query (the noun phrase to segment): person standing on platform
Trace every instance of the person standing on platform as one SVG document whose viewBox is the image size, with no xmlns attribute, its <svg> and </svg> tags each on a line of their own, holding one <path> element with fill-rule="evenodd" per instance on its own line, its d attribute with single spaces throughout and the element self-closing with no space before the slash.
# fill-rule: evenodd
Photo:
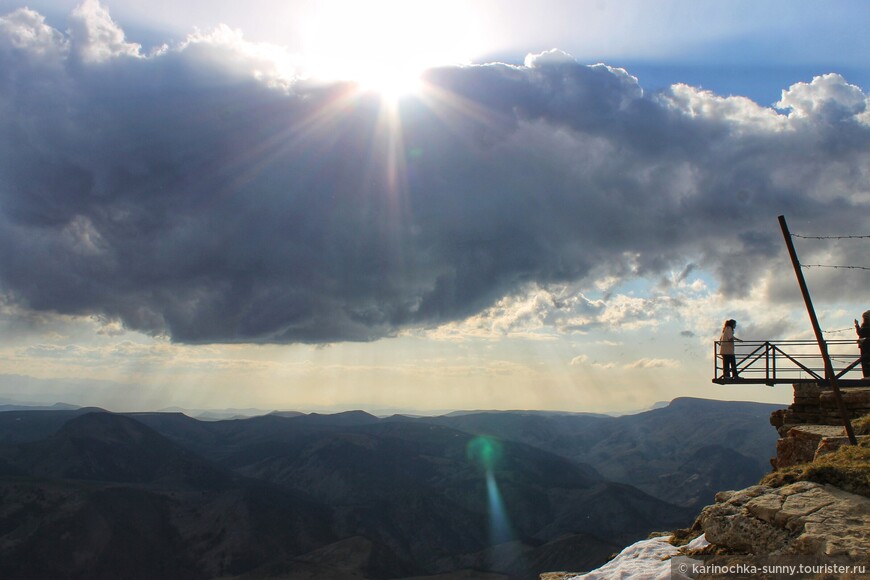
<svg viewBox="0 0 870 580">
<path fill-rule="evenodd" d="M 725 321 L 719 341 L 720 343 L 720 351 L 723 361 L 723 378 L 731 378 L 735 379 L 739 378 L 737 373 L 735 349 L 734 345 L 735 341 L 739 341 L 734 334 L 737 323 L 733 318 Z"/>
<path fill-rule="evenodd" d="M 860 325 L 856 319 L 854 322 L 856 332 L 858 336 L 858 343 L 860 352 L 860 356 L 863 378 L 870 378 L 870 339 L 870 313 L 870 309 L 862 314 L 862 321 Z"/>
</svg>

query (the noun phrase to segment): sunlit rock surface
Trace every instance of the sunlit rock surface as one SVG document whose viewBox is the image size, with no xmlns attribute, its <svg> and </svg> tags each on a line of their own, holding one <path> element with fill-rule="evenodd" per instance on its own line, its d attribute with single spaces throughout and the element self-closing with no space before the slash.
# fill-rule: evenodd
<svg viewBox="0 0 870 580">
<path fill-rule="evenodd" d="M 669 535 L 640 541 L 627 547 L 615 558 L 602 567 L 582 575 L 572 576 L 567 576 L 566 580 L 610 580 L 617 579 L 648 580 L 668 580 L 672 579 L 670 558 L 679 555 L 681 549 L 668 543 Z M 684 549 L 699 549 L 705 547 L 708 543 L 702 534 Z"/>
<path fill-rule="evenodd" d="M 835 487 L 808 482 L 799 482 L 779 488 L 756 486 L 734 492 L 718 493 L 716 504 L 706 507 L 698 518 L 708 540 L 716 545 L 750 553 L 778 555 L 785 554 L 824 556 L 846 555 L 853 557 L 864 557 L 870 550 L 870 499 L 843 491 Z"/>
</svg>

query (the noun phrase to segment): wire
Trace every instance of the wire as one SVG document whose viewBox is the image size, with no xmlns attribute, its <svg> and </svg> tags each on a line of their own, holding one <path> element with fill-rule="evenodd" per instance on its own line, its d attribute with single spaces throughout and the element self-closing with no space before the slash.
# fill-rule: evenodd
<svg viewBox="0 0 870 580">
<path fill-rule="evenodd" d="M 838 329 L 834 330 L 823 330 L 824 333 L 840 333 L 853 330 L 855 329 L 851 328 Z"/>
<path fill-rule="evenodd" d="M 870 235 L 857 235 L 835 236 L 807 236 L 795 234 L 791 234 L 792 237 L 804 239 L 816 239 L 820 240 L 829 239 L 865 239 L 870 238 Z"/>
<path fill-rule="evenodd" d="M 834 265 L 812 264 L 801 264 L 801 267 L 806 268 L 822 268 L 845 269 L 870 270 L 870 267 L 861 266 L 841 265 Z"/>
</svg>

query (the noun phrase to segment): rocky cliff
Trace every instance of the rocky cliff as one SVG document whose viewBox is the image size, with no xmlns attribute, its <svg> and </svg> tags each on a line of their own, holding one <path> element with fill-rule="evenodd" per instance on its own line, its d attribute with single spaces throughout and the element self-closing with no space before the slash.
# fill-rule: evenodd
<svg viewBox="0 0 870 580">
<path fill-rule="evenodd" d="M 696 524 L 713 546 L 733 552 L 749 554 L 865 557 L 870 549 L 870 498 L 850 493 L 829 485 L 803 481 L 777 488 L 760 484 L 743 490 L 723 492 L 717 495 L 715 504 L 704 508 Z"/>
<path fill-rule="evenodd" d="M 870 415 L 853 421 L 859 441 L 859 446 L 849 445 L 842 427 L 835 426 L 824 409 L 826 397 L 823 391 L 810 406 L 805 389 L 795 387 L 795 405 L 773 414 L 771 421 L 780 434 L 776 457 L 771 460 L 773 472 L 756 485 L 737 491 L 726 491 L 716 494 L 715 503 L 703 509 L 691 529 L 678 531 L 666 539 L 658 538 L 630 546 L 605 566 L 615 570 L 630 564 L 634 575 L 649 578 L 715 578 L 715 574 L 683 575 L 675 568 L 663 567 L 661 553 L 667 552 L 665 558 L 717 558 L 730 564 L 765 560 L 865 566 L 845 572 L 841 570 L 833 577 L 842 578 L 868 577 L 870 569 L 870 435 L 861 434 L 870 431 Z M 603 577 L 604 567 L 581 576 L 562 573 L 562 578 L 584 578 L 588 580 Z M 856 409 L 864 405 L 865 394 L 862 390 L 851 399 Z M 684 544 L 679 550 L 658 548 L 668 538 L 672 544 Z M 657 553 L 645 564 L 641 561 L 644 553 Z M 817 578 L 810 575 L 796 577 Z"/>
<path fill-rule="evenodd" d="M 863 559 L 870 551 L 870 436 L 862 435 L 867 419 L 857 420 L 858 446 L 849 445 L 843 427 L 806 424 L 780 424 L 778 413 L 774 413 L 771 421 L 781 434 L 777 447 L 777 456 L 771 460 L 773 472 L 761 480 L 761 484 L 738 491 L 720 492 L 716 497 L 716 503 L 705 508 L 694 525 L 714 547 L 728 552 L 767 555 L 844 556 Z M 796 388 L 796 399 L 802 394 Z"/>
</svg>

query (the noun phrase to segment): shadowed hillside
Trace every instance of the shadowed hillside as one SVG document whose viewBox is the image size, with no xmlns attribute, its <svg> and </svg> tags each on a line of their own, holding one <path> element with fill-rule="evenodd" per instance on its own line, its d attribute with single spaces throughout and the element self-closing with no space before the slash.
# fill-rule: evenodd
<svg viewBox="0 0 870 580">
<path fill-rule="evenodd" d="M 692 506 L 719 489 L 734 488 L 763 472 L 773 444 L 767 420 L 772 405 L 679 399 L 664 408 L 625 417 L 507 412 L 466 413 L 434 418 L 376 417 L 360 411 L 328 415 L 273 414 L 241 420 L 199 421 L 178 413 L 113 414 L 99 410 L 19 411 L 0 413 L 0 577 L 177 578 L 245 577 L 332 578 L 394 578 L 452 573 L 491 574 L 532 579 L 540 571 L 558 569 L 582 570 L 597 566 L 618 548 L 656 531 L 688 525 L 694 512 L 662 501 L 665 497 Z"/>
<path fill-rule="evenodd" d="M 451 417 L 422 418 L 418 420 L 449 426 L 476 434 L 484 434 L 526 443 L 570 459 L 576 464 L 589 466 L 607 479 L 631 484 L 665 501 L 694 508 L 710 502 L 717 490 L 739 488 L 753 483 L 769 470 L 769 460 L 775 453 L 776 433 L 769 426 L 769 415 L 778 405 L 679 398 L 666 407 L 628 416 L 614 417 L 574 415 L 543 416 L 518 412 L 468 414 Z"/>
<path fill-rule="evenodd" d="M 35 477 L 46 479 L 69 479 L 125 483 L 160 484 L 206 489 L 218 486 L 226 486 L 234 478 L 229 471 L 220 469 L 179 446 L 134 419 L 103 412 L 78 415 L 67 422 L 55 433 L 43 440 L 19 444 L 0 452 L 0 457 L 20 472 Z"/>
<path fill-rule="evenodd" d="M 463 552 L 486 553 L 490 542 L 487 483 L 480 466 L 469 461 L 468 450 L 472 434 L 420 421 L 380 421 L 369 415 L 357 413 L 334 416 L 311 416 L 287 419 L 278 424 L 273 416 L 209 425 L 216 446 L 208 447 L 205 436 L 198 439 L 197 446 L 209 458 L 241 474 L 276 484 L 288 490 L 303 491 L 335 509 L 339 535 L 363 535 L 391 548 L 401 558 L 422 565 L 424 570 L 438 571 L 476 560 L 451 556 Z M 605 482 L 591 469 L 524 444 L 503 440 L 495 477 L 522 552 L 539 550 L 541 546 L 567 535 L 579 533 L 597 537 L 597 558 L 608 556 L 618 538 L 641 537 L 664 519 L 684 520 L 688 515 L 629 486 Z M 187 420 L 146 415 L 141 417 L 180 442 L 191 427 Z"/>
<path fill-rule="evenodd" d="M 690 514 L 627 485 L 607 482 L 585 467 L 523 443 L 494 439 L 481 440 L 466 432 L 423 422 L 382 421 L 363 412 L 285 417 L 274 415 L 234 421 L 200 422 L 178 414 L 64 413 L 66 417 L 0 413 L 0 432 L 12 432 L 10 425 L 22 421 L 29 425 L 27 441 L 0 445 L 2 509 L 0 521 L 0 577 L 108 578 L 113 577 L 208 578 L 212 577 L 391 578 L 461 571 L 488 571 L 526 579 L 552 567 L 581 569 L 599 565 L 617 546 L 644 536 L 653 529 L 687 525 Z M 35 561 L 36 553 L 50 555 Z"/>
<path fill-rule="evenodd" d="M 0 412 L 0 444 L 7 443 L 19 443 L 44 439 L 56 432 L 72 418 L 89 413 L 100 412 L 107 412 L 102 409 L 91 407 L 72 410 L 60 410 L 56 411 L 44 410 L 18 410 L 6 412 Z"/>
<path fill-rule="evenodd" d="M 89 413 L 72 418 L 54 434 L 41 441 L 2 446 L 0 453 L 16 475 L 0 478 L 0 532 L 0 578 L 206 578 L 249 571 L 273 562 L 283 563 L 333 540 L 330 509 L 295 494 L 290 494 L 252 480 L 246 480 L 200 458 L 131 418 L 105 413 Z"/>
</svg>

